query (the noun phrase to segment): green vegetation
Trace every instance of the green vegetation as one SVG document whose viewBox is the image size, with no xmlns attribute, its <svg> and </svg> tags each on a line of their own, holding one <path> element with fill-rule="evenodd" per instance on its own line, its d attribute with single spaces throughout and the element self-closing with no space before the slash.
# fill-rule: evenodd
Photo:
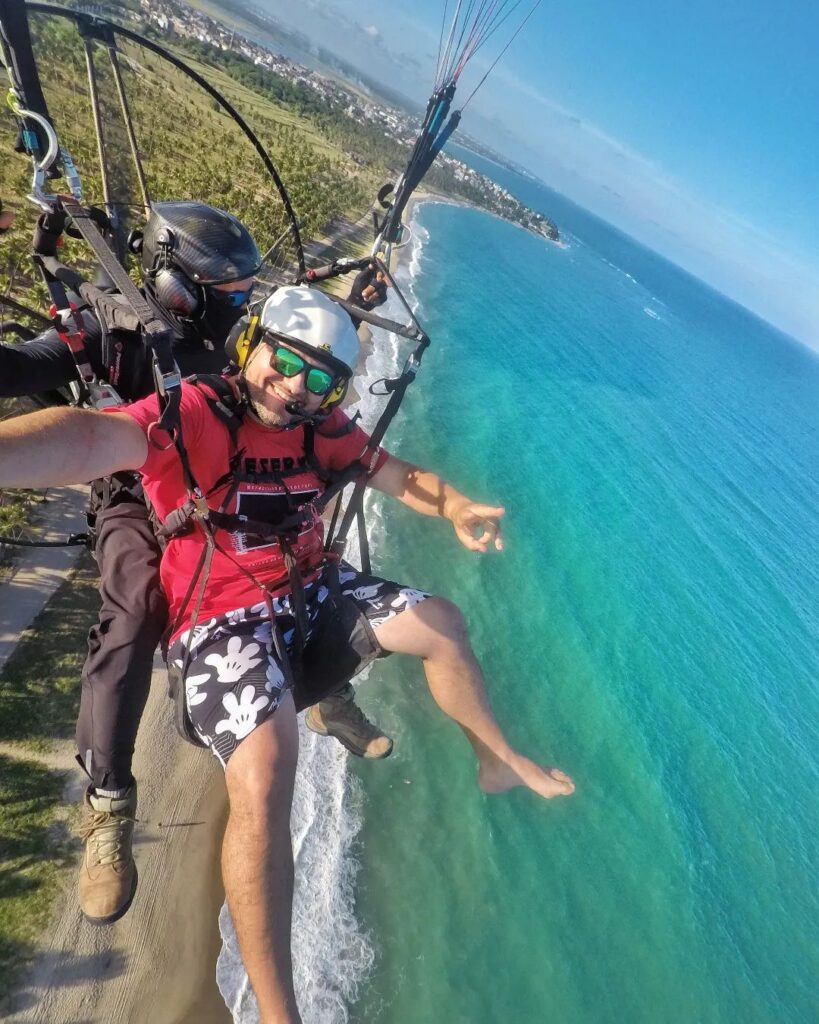
<svg viewBox="0 0 819 1024">
<path fill-rule="evenodd" d="M 224 94 L 251 126 L 270 153 L 284 181 L 306 242 L 325 236 L 329 226 L 361 218 L 383 182 L 396 179 L 407 161 L 409 144 L 385 133 L 384 127 L 363 117 L 348 92 L 329 84 L 323 95 L 305 82 L 274 73 L 242 55 L 174 32 L 158 34 L 151 25 L 136 23 L 137 30 L 171 48 Z M 286 233 L 287 221 L 283 203 L 252 145 L 215 101 L 183 74 L 139 45 L 124 43 L 120 57 L 126 91 L 152 198 L 196 198 L 230 210 L 246 223 L 264 249 Z M 103 196 L 82 42 L 72 22 L 39 14 L 32 18 L 36 53 L 47 101 L 61 140 L 72 155 L 83 179 L 86 201 L 100 204 Z M 7 157 L 15 128 L 10 112 L 0 109 L 0 142 L 5 153 L 0 165 L 0 194 L 20 219 L 10 235 L 4 236 L 0 275 L 16 280 L 13 295 L 41 308 L 46 300 L 44 288 L 32 272 L 28 247 L 37 210 L 22 199 L 30 187 L 30 162 L 22 155 Z M 112 201 L 123 223 L 122 235 L 142 217 L 142 204 L 107 55 L 101 45 L 94 46 Z M 457 175 L 454 163 L 437 161 L 425 179 L 424 188 L 468 201 L 539 231 L 533 214 L 515 200 L 498 198 L 478 179 Z M 82 242 L 70 242 L 66 252 L 67 261 L 81 267 L 88 254 Z M 278 260 L 281 269 L 292 269 L 294 253 L 284 238 Z M 120 5 L 119 17 L 138 16 L 133 4 Z"/>
<path fill-rule="evenodd" d="M 27 539 L 34 521 L 36 511 L 34 505 L 43 499 L 39 492 L 21 488 L 0 489 L 0 537 L 16 540 Z M 8 571 L 8 566 L 15 554 L 19 549 L 11 545 L 0 543 L 0 580 L 2 580 Z"/>
<path fill-rule="evenodd" d="M 35 941 L 47 924 L 52 903 L 60 889 L 60 871 L 74 862 L 76 846 L 66 822 L 63 795 L 67 772 L 54 770 L 42 762 L 55 750 L 55 741 L 68 739 L 73 733 L 80 688 L 80 671 L 85 651 L 85 634 L 97 615 L 96 569 L 90 555 L 84 556 L 74 574 L 67 579 L 25 635 L 0 676 L 0 1010 L 16 977 L 35 952 Z"/>
<path fill-rule="evenodd" d="M 272 244 L 288 227 L 282 200 L 252 145 L 206 93 L 167 63 L 136 44 L 125 44 L 120 57 L 126 92 L 151 195 L 153 199 L 196 198 L 230 210 L 247 224 L 263 248 Z M 213 61 L 203 65 L 196 47 L 187 46 L 180 55 L 225 94 L 254 130 L 271 155 L 287 187 L 305 240 L 322 237 L 328 224 L 339 217 L 357 220 L 367 209 L 382 177 L 355 161 L 306 114 L 304 105 L 285 92 L 279 98 L 273 86 L 255 90 L 252 75 L 244 82 Z M 82 44 L 72 23 L 64 19 L 36 15 L 32 20 L 44 92 L 62 144 L 69 150 L 80 172 L 87 202 L 102 204 L 103 194 Z M 46 304 L 46 292 L 32 270 L 29 245 L 38 210 L 23 198 L 30 190 L 31 166 L 27 156 L 10 153 L 17 126 L 5 106 L 0 111 L 0 194 L 18 218 L 12 231 L 4 237 L 0 262 L 0 287 L 14 276 L 14 296 L 40 309 Z M 127 228 L 141 220 L 142 204 L 106 51 L 97 45 L 95 53 L 112 200 Z M 88 253 L 83 243 L 69 240 L 64 251 L 66 261 L 81 267 Z M 293 251 L 287 251 L 282 262 L 292 261 Z"/>
<path fill-rule="evenodd" d="M 52 902 L 58 891 L 59 872 L 71 856 L 64 832 L 58 839 L 52 830 L 61 804 L 64 778 L 33 760 L 0 754 L 0 1009 L 20 971 L 35 953 L 35 941 L 47 924 Z"/>
<path fill-rule="evenodd" d="M 385 133 L 383 125 L 361 116 L 359 104 L 351 104 L 352 90 L 336 88 L 330 83 L 323 94 L 302 81 L 294 81 L 257 64 L 244 55 L 190 37 L 172 33 L 173 45 L 181 52 L 211 69 L 210 78 L 216 83 L 215 73 L 219 71 L 285 110 L 289 110 L 311 125 L 321 138 L 346 156 L 352 166 L 374 174 L 370 198 L 385 180 L 396 180 L 403 170 L 410 152 L 409 142 Z M 556 226 L 546 218 L 527 207 L 511 195 L 499 195 L 490 181 L 474 173 L 464 175 L 452 159 L 439 158 L 424 178 L 424 189 L 464 200 L 555 240 L 559 237 Z M 142 28 L 146 34 L 154 34 L 151 25 Z"/>
</svg>

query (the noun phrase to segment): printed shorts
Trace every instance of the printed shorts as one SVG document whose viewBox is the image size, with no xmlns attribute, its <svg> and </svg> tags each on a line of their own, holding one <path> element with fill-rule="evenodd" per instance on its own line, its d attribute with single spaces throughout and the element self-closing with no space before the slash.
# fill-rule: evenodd
<svg viewBox="0 0 819 1024">
<path fill-rule="evenodd" d="M 171 644 L 167 662 L 181 668 L 187 651 L 189 656 L 185 682 L 187 711 L 196 732 L 224 766 L 240 742 L 274 712 L 286 691 L 285 678 L 273 645 L 272 629 L 266 604 L 262 602 L 251 607 L 234 610 L 184 632 Z M 341 592 L 353 600 L 374 629 L 406 609 L 425 600 L 429 594 L 378 577 L 363 574 L 342 561 L 339 568 Z M 295 626 L 289 594 L 273 600 L 273 609 L 286 647 L 292 654 Z M 312 625 L 329 593 L 320 576 L 305 587 L 308 617 L 305 644 L 309 643 Z"/>
</svg>

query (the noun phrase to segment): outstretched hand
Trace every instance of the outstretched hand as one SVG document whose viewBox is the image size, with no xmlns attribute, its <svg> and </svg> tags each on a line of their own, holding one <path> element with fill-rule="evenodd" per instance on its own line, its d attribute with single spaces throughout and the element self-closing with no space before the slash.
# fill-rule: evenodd
<svg viewBox="0 0 819 1024">
<path fill-rule="evenodd" d="M 499 520 L 506 513 L 504 508 L 467 501 L 456 508 L 451 516 L 452 523 L 459 541 L 471 551 L 486 552 L 491 544 L 498 552 L 504 549 Z"/>
</svg>

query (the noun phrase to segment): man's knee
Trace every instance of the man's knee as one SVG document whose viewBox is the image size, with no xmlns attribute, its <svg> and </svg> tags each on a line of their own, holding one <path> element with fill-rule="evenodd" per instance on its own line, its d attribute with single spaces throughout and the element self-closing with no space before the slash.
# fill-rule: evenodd
<svg viewBox="0 0 819 1024">
<path fill-rule="evenodd" d="M 458 606 L 450 600 L 434 595 L 415 607 L 420 617 L 429 628 L 431 645 L 433 649 L 430 653 L 434 654 L 436 648 L 457 648 L 462 649 L 469 646 L 467 626 L 463 614 Z"/>
<path fill-rule="evenodd" d="M 298 735 L 292 698 L 287 706 L 279 708 L 239 744 L 226 766 L 225 775 L 231 812 L 249 823 L 256 822 L 262 824 L 286 816 L 288 821 L 298 753 Z"/>
<path fill-rule="evenodd" d="M 161 639 L 167 625 L 167 608 L 163 600 L 154 602 L 149 600 L 143 603 L 137 601 L 130 610 L 103 606 L 98 622 L 90 629 L 88 640 L 89 652 L 93 654 L 103 651 L 118 651 L 126 648 L 134 652 L 133 656 L 151 659 Z"/>
<path fill-rule="evenodd" d="M 457 605 L 442 597 L 429 597 L 406 609 L 374 628 L 376 638 L 384 651 L 414 655 L 425 659 L 462 655 L 470 649 L 466 625 L 462 614 Z"/>
</svg>

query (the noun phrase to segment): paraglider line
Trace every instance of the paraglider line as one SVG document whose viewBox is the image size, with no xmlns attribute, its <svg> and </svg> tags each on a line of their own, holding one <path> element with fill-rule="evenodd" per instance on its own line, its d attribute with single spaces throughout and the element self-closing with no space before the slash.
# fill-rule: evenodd
<svg viewBox="0 0 819 1024">
<path fill-rule="evenodd" d="M 536 0 L 536 2 L 527 15 L 521 24 L 514 33 L 478 83 L 469 95 L 461 108 L 462 112 L 474 96 L 484 83 L 492 71 L 505 54 L 523 28 L 541 4 L 543 0 Z"/>
</svg>

